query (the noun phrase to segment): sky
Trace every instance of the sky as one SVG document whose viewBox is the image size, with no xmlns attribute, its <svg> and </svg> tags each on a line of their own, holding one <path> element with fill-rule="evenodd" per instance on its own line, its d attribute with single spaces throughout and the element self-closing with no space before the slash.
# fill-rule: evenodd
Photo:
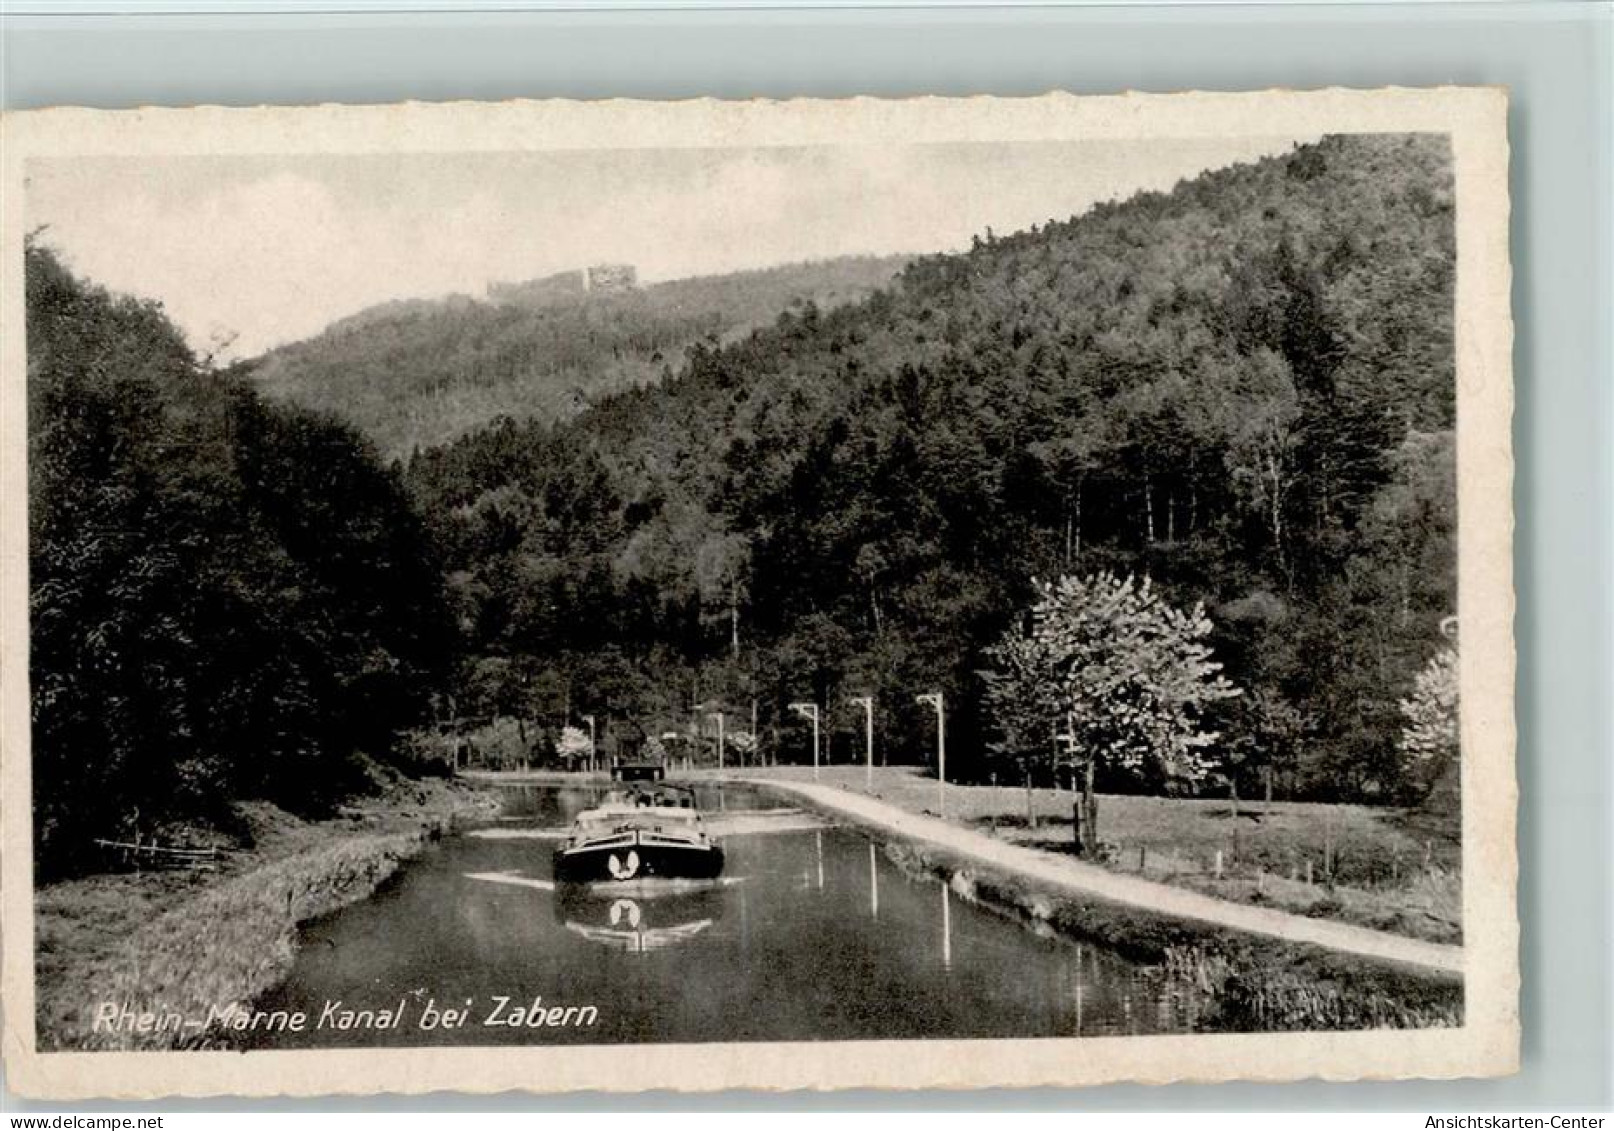
<svg viewBox="0 0 1614 1131">
<path fill-rule="evenodd" d="M 1203 171 L 1286 151 L 1303 138 L 1289 136 L 1183 140 L 984 143 L 743 149 L 642 149 L 497 153 L 244 157 L 78 158 L 37 161 L 28 168 L 27 224 L 77 272 L 111 289 L 161 301 L 197 349 L 226 360 L 313 335 L 339 318 L 388 300 L 462 293 L 480 297 L 490 282 L 523 280 L 598 263 L 632 263 L 644 283 L 853 254 L 927 253 L 962 249 L 988 228 L 1007 234 L 1146 189 L 1164 190 Z"/>
</svg>

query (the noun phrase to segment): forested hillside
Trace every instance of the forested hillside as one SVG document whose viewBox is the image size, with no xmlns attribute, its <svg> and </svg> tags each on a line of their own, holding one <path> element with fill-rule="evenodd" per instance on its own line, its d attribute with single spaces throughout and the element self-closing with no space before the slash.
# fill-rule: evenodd
<svg viewBox="0 0 1614 1131">
<path fill-rule="evenodd" d="M 809 303 L 828 308 L 859 300 L 888 283 L 907 260 L 900 257 L 851 257 L 821 262 L 662 283 L 622 293 L 572 293 L 557 287 L 503 288 L 503 301 L 476 301 L 466 296 L 392 303 L 346 318 L 311 340 L 273 350 L 254 366 L 259 386 L 270 398 L 338 414 L 361 428 L 386 454 L 406 456 L 417 448 L 443 443 L 503 416 L 551 421 L 571 418 L 600 396 L 654 381 L 683 364 L 684 349 L 692 343 L 731 336 L 771 322 L 782 311 Z"/>
<path fill-rule="evenodd" d="M 661 383 L 626 387 L 577 416 L 500 422 L 410 459 L 406 474 L 440 539 L 469 653 L 459 701 L 467 715 L 528 717 L 555 729 L 581 711 L 599 716 L 610 742 L 632 749 L 644 734 L 691 727 L 694 703 L 720 704 L 743 717 L 755 699 L 766 744 L 801 759 L 807 735 L 785 706 L 807 698 L 823 703 L 839 761 L 862 740 L 854 693 L 878 697 L 880 747 L 893 761 L 925 758 L 934 732 L 914 694 L 938 689 L 948 696 L 950 766 L 983 776 L 995 767 L 993 723 L 982 708 L 985 651 L 1031 604 L 1035 579 L 1102 570 L 1151 575 L 1158 592 L 1185 609 L 1203 600 L 1215 627 L 1210 643 L 1241 695 L 1218 706 L 1228 773 L 1240 775 L 1240 751 L 1264 747 L 1292 787 L 1313 795 L 1393 799 L 1407 787 L 1396 753 L 1400 701 L 1443 642 L 1439 622 L 1455 612 L 1454 526 L 1453 209 L 1449 152 L 1442 137 L 1336 137 L 1007 237 L 984 233 L 969 253 L 916 260 L 889 289 L 829 311 L 809 304 L 736 341 L 692 346 L 686 363 Z M 487 359 L 410 323 L 399 350 Z M 634 340 L 632 356 L 651 357 L 671 333 Z M 509 359 L 527 349 L 515 314 L 510 322 Z"/>
<path fill-rule="evenodd" d="M 397 732 L 423 718 L 450 662 L 453 628 L 444 603 L 440 567 L 397 476 L 350 427 L 307 411 L 264 404 L 241 375 L 201 366 L 157 305 L 112 296 L 75 278 L 45 249 L 27 253 L 32 760 L 37 861 L 42 877 L 94 863 L 93 839 L 150 839 L 172 822 L 227 822 L 234 799 L 267 798 L 299 812 L 327 812 L 364 777 L 354 755 L 388 756 Z"/>
</svg>

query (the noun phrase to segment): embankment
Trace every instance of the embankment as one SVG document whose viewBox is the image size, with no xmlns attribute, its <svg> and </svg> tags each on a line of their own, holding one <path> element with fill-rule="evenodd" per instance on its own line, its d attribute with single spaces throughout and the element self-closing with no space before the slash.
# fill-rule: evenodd
<svg viewBox="0 0 1614 1131">
<path fill-rule="evenodd" d="M 203 1046 L 202 1028 L 168 1027 L 145 1033 L 96 1025 L 97 1011 L 112 1006 L 158 1017 L 205 1018 L 211 1009 L 249 1002 L 284 979 L 296 955 L 297 925 L 366 898 L 404 863 L 462 819 L 491 815 L 497 804 L 485 793 L 456 782 L 401 783 L 383 797 L 346 809 L 338 819 L 306 824 L 276 812 L 276 828 L 255 847 L 233 854 L 226 870 L 210 875 L 147 874 L 91 877 L 54 885 L 39 892 L 36 917 L 37 1044 L 43 1050 L 149 1050 Z"/>
<path fill-rule="evenodd" d="M 1463 1014 L 1462 950 L 1457 948 L 1226 901 L 998 841 L 975 831 L 831 787 L 791 781 L 755 780 L 752 784 L 776 790 L 875 833 L 891 859 L 909 872 L 941 878 L 960 896 L 1027 920 L 1033 927 L 1087 939 L 1195 985 L 1214 1004 L 1205 1027 L 1223 1030 L 1342 1029 L 1459 1025 Z"/>
<path fill-rule="evenodd" d="M 613 780 L 608 772 L 600 771 L 524 770 L 466 770 L 461 772 L 460 777 L 468 782 L 490 784 L 525 785 L 585 786 L 610 786 Z"/>
</svg>

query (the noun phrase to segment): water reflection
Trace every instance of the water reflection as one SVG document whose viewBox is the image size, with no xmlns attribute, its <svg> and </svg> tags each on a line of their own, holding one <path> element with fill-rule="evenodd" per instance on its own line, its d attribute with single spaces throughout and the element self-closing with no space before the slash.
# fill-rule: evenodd
<svg viewBox="0 0 1614 1131">
<path fill-rule="evenodd" d="M 1075 947 L 1074 976 L 1075 982 L 1075 1035 L 1083 1035 L 1083 994 L 1084 986 L 1082 968 L 1083 946 L 1078 943 Z"/>
<path fill-rule="evenodd" d="M 905 874 L 862 834 L 841 827 L 726 836 L 724 881 L 693 890 L 555 887 L 549 868 L 553 842 L 535 837 L 450 837 L 380 889 L 373 898 L 306 927 L 292 978 L 259 1003 L 267 1008 L 315 1008 L 338 998 L 357 1008 L 418 992 L 442 1001 L 508 996 L 511 1000 L 598 1007 L 599 1023 L 588 1030 L 469 1027 L 462 1031 L 311 1032 L 258 1035 L 264 1045 L 466 1044 L 1033 1036 L 1187 1030 L 1198 1016 L 1193 997 L 1103 949 L 1030 932 L 1019 923 L 956 898 L 945 884 Z M 600 795 L 595 787 L 513 789 L 505 826 L 535 830 L 565 825 Z M 752 792 L 733 789 L 723 802 L 709 789 L 699 803 L 736 812 L 787 807 Z"/>
<path fill-rule="evenodd" d="M 714 886 L 701 891 L 675 893 L 663 898 L 631 898 L 617 895 L 610 889 L 567 885 L 559 888 L 554 902 L 556 917 L 568 931 L 593 943 L 641 954 L 690 942 L 713 925 L 722 916 L 723 902 L 719 889 Z"/>
<path fill-rule="evenodd" d="M 879 919 L 879 873 L 877 861 L 875 844 L 871 841 L 868 845 L 870 897 L 870 914 L 872 919 Z"/>
</svg>

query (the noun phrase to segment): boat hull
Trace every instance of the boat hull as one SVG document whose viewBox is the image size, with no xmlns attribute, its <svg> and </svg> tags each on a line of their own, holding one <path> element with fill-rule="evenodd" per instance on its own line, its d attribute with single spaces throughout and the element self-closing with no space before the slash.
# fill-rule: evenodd
<svg viewBox="0 0 1614 1131">
<path fill-rule="evenodd" d="M 653 878 L 705 879 L 720 876 L 724 861 L 723 851 L 718 845 L 693 843 L 635 831 L 576 846 L 558 849 L 554 856 L 554 878 L 559 883 L 584 884 L 607 884 Z"/>
</svg>

